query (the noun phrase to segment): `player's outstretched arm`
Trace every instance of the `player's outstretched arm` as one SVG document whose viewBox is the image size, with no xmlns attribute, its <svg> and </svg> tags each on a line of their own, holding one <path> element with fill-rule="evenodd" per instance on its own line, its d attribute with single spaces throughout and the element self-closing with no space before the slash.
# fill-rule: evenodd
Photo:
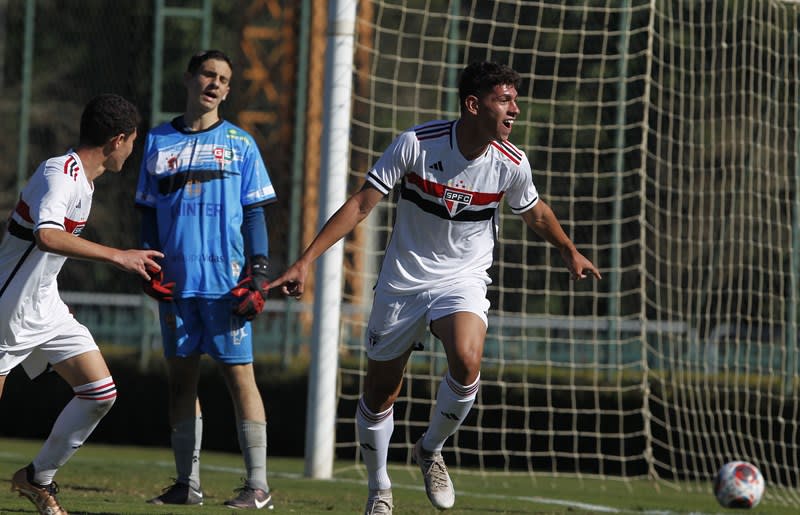
<svg viewBox="0 0 800 515">
<path fill-rule="evenodd" d="M 39 229 L 35 234 L 36 242 L 39 249 L 71 258 L 104 262 L 112 264 L 127 272 L 136 273 L 146 280 L 151 280 L 147 268 L 157 271 L 162 267 L 154 260 L 165 256 L 160 252 L 155 250 L 139 250 L 135 249 L 123 250 L 106 246 L 83 239 L 60 229 Z"/>
<path fill-rule="evenodd" d="M 521 215 L 526 224 L 538 234 L 558 249 L 573 279 L 578 280 L 586 278 L 589 273 L 596 278 L 601 280 L 601 274 L 592 262 L 580 253 L 564 231 L 552 209 L 542 199 L 531 209 L 522 213 Z"/>
<path fill-rule="evenodd" d="M 366 183 L 359 191 L 354 194 L 333 214 L 298 260 L 293 264 L 279 277 L 270 283 L 270 288 L 281 287 L 282 294 L 299 298 L 303 293 L 307 274 L 312 263 L 327 250 L 337 242 L 352 231 L 371 211 L 374 207 L 383 197 L 382 193 Z"/>
</svg>

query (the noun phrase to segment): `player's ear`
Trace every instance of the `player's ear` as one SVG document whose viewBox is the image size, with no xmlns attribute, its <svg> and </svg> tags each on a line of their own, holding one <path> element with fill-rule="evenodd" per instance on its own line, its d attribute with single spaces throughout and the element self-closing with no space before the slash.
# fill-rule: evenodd
<svg viewBox="0 0 800 515">
<path fill-rule="evenodd" d="M 120 133 L 112 138 L 112 142 L 114 146 L 114 148 L 118 148 L 125 140 L 126 136 L 124 133 Z"/>
<path fill-rule="evenodd" d="M 464 106 L 469 113 L 473 114 L 477 114 L 478 109 L 480 101 L 478 97 L 474 95 L 468 95 L 464 102 Z"/>
</svg>

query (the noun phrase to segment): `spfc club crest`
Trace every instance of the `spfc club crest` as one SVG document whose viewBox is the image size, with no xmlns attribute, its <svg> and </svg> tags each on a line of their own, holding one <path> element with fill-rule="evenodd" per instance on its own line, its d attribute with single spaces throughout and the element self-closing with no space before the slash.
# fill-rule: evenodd
<svg viewBox="0 0 800 515">
<path fill-rule="evenodd" d="M 446 189 L 444 192 L 443 199 L 446 207 L 451 217 L 455 217 L 460 212 L 471 203 L 473 197 L 472 193 L 457 191 Z"/>
</svg>

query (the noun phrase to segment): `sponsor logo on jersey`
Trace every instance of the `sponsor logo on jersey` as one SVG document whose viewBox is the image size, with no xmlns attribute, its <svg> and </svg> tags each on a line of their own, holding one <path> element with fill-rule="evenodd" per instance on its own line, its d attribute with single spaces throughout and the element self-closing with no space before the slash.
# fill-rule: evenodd
<svg viewBox="0 0 800 515">
<path fill-rule="evenodd" d="M 445 205 L 451 217 L 455 216 L 465 208 L 471 204 L 473 197 L 472 193 L 456 191 L 455 190 L 445 189 L 444 191 L 443 198 Z"/>
<path fill-rule="evenodd" d="M 167 166 L 168 170 L 172 170 L 178 168 L 178 162 L 179 164 L 178 157 L 176 156 L 172 156 L 167 159 Z"/>
<path fill-rule="evenodd" d="M 200 254 L 180 255 L 182 254 L 175 255 L 171 255 L 169 259 L 173 262 L 186 262 L 190 263 L 194 262 L 207 263 L 224 263 L 226 259 L 223 255 L 207 254 Z"/>
<path fill-rule="evenodd" d="M 227 148 L 223 147 L 216 147 L 213 151 L 214 159 L 221 163 L 227 162 L 231 162 L 233 159 L 233 153 L 232 149 Z"/>
<path fill-rule="evenodd" d="M 172 210 L 173 216 L 197 216 L 216 217 L 221 216 L 222 210 L 222 203 L 183 202 L 175 205 Z"/>
</svg>

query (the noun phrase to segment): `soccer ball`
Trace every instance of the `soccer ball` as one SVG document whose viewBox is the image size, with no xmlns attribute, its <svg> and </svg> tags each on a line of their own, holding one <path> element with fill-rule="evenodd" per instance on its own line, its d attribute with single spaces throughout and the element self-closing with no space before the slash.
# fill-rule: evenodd
<svg viewBox="0 0 800 515">
<path fill-rule="evenodd" d="M 713 492 L 720 505 L 726 508 L 740 508 L 747 509 L 752 508 L 759 504 L 764 493 L 765 483 L 763 476 L 757 467 L 750 463 L 743 461 L 732 461 L 723 465 L 718 472 L 713 481 Z"/>
</svg>

